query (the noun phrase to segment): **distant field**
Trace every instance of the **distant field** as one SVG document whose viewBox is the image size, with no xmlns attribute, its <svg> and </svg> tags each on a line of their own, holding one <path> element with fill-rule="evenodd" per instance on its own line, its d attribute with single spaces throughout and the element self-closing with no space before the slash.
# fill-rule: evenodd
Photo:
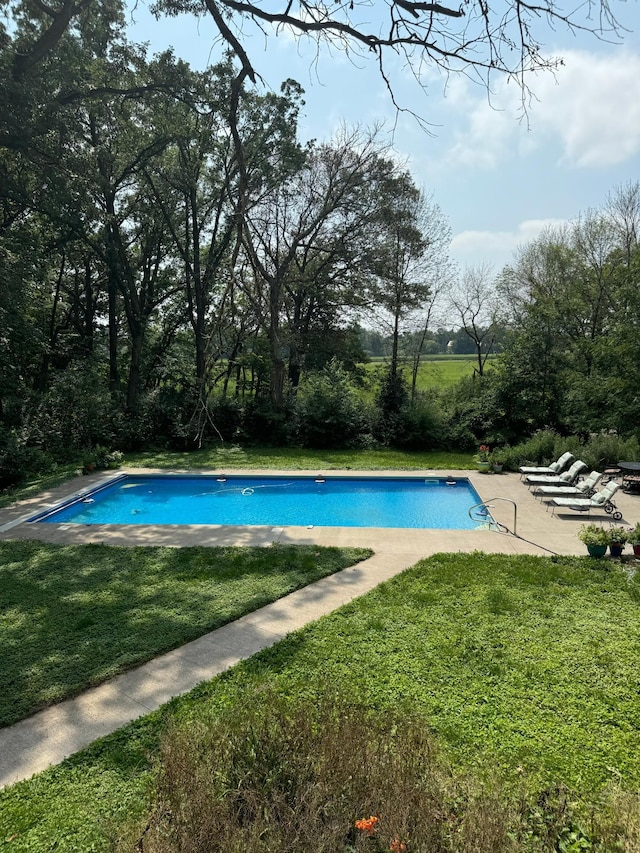
<svg viewBox="0 0 640 853">
<path fill-rule="evenodd" d="M 418 377 L 418 389 L 423 390 L 434 387 L 447 387 L 456 383 L 462 379 L 472 375 L 477 362 L 474 356 L 468 355 L 439 355 L 426 358 L 421 362 Z M 374 359 L 364 367 L 368 373 L 373 373 L 389 360 L 383 359 Z M 411 378 L 411 366 L 407 364 L 401 366 L 405 377 L 410 384 Z"/>
</svg>

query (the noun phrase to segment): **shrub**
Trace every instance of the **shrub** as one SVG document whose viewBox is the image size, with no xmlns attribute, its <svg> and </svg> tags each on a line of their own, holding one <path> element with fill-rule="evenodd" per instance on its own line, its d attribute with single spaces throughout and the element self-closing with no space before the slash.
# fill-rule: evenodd
<svg viewBox="0 0 640 853">
<path fill-rule="evenodd" d="M 584 447 L 581 457 L 590 469 L 602 471 L 607 467 L 615 465 L 622 460 L 635 460 L 640 458 L 640 446 L 636 437 L 626 439 L 616 434 L 599 433 L 590 436 Z"/>
<path fill-rule="evenodd" d="M 297 409 L 299 436 L 303 446 L 318 448 L 354 447 L 359 445 L 361 437 L 366 436 L 370 431 L 369 420 L 366 406 L 359 398 L 350 376 L 340 363 L 334 357 L 323 370 L 309 376 L 304 387 L 299 393 Z"/>
<path fill-rule="evenodd" d="M 30 476 L 49 472 L 55 469 L 55 463 L 51 455 L 37 447 L 28 446 L 24 437 L 16 430 L 0 430 L 0 489 L 8 489 L 25 482 Z"/>
<path fill-rule="evenodd" d="M 247 402 L 245 407 L 242 431 L 238 436 L 238 440 L 244 439 L 249 442 L 269 444 L 284 446 L 290 446 L 294 441 L 296 433 L 296 421 L 293 401 L 288 397 L 283 401 L 283 405 L 279 408 L 274 407 L 270 399 L 260 396 Z"/>
<path fill-rule="evenodd" d="M 22 431 L 27 445 L 39 448 L 60 461 L 70 460 L 83 448 L 90 447 L 96 443 L 113 444 L 113 425 L 116 409 L 114 402 L 104 389 L 99 366 L 90 361 L 74 362 L 65 370 L 53 375 L 50 389 L 43 396 L 31 398 L 25 406 L 22 422 Z"/>
</svg>

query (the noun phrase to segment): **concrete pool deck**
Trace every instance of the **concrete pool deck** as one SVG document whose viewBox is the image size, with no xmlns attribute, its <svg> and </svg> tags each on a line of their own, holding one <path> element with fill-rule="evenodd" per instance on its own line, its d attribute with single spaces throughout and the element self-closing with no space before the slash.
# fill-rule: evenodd
<svg viewBox="0 0 640 853">
<path fill-rule="evenodd" d="M 310 585 L 240 619 L 71 699 L 46 709 L 0 731 L 0 787 L 29 777 L 137 718 L 283 638 L 290 633 L 363 594 L 423 558 L 439 552 L 463 552 L 484 551 L 489 553 L 582 555 L 586 552 L 576 535 L 586 516 L 577 513 L 554 516 L 530 493 L 517 474 L 485 475 L 472 471 L 413 471 L 383 472 L 325 471 L 323 475 L 424 476 L 467 476 L 482 500 L 491 503 L 494 517 L 513 531 L 515 502 L 517 508 L 517 536 L 491 531 L 287 527 L 175 526 L 28 524 L 25 519 L 73 494 L 94 486 L 105 479 L 104 474 L 81 477 L 0 512 L 0 539 L 29 539 L 63 544 L 100 543 L 112 545 L 218 546 L 234 545 L 309 544 L 368 547 L 375 552 L 370 559 Z M 622 524 L 633 527 L 640 519 L 640 499 L 618 491 L 614 499 L 623 516 Z M 265 475 L 266 471 L 244 469 L 225 473 Z M 268 471 L 289 476 L 321 473 L 315 472 Z M 591 520 L 608 521 L 608 515 L 593 513 Z"/>
</svg>

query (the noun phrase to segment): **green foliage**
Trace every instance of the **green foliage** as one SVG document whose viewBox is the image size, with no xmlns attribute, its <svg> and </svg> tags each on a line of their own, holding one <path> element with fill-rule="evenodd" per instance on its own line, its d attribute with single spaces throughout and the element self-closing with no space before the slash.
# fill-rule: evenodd
<svg viewBox="0 0 640 853">
<path fill-rule="evenodd" d="M 412 403 L 406 407 L 403 413 L 403 421 L 394 442 L 396 447 L 419 451 L 442 447 L 445 443 L 446 423 L 436 397 L 425 394 L 418 394 Z"/>
<path fill-rule="evenodd" d="M 603 472 L 605 468 L 616 465 L 619 460 L 634 460 L 640 458 L 640 447 L 635 437 L 625 438 L 610 434 L 593 434 L 584 442 L 577 436 L 563 436 L 551 430 L 541 430 L 525 441 L 512 447 L 503 447 L 502 451 L 507 467 L 514 470 L 523 465 L 547 465 L 557 459 L 566 451 L 572 452 L 575 457 L 583 460 L 589 469 Z"/>
<path fill-rule="evenodd" d="M 353 447 L 362 445 L 370 431 L 367 409 L 354 387 L 352 378 L 337 359 L 332 359 L 323 370 L 308 377 L 304 387 L 299 393 L 296 410 L 298 418 L 300 439 L 304 447 L 325 448 Z"/>
<path fill-rule="evenodd" d="M 547 465 L 554 461 L 567 451 L 572 451 L 575 456 L 579 449 L 579 444 L 576 439 L 568 440 L 551 430 L 540 430 L 526 441 L 519 444 L 511 450 L 520 465 L 535 465 L 540 466 Z"/>
<path fill-rule="evenodd" d="M 630 461 L 640 459 L 640 444 L 637 437 L 633 436 L 625 438 L 616 434 L 604 433 L 599 433 L 591 435 L 582 448 L 580 458 L 582 458 L 591 470 L 603 471 L 607 467 L 616 466 L 618 461 Z"/>
<path fill-rule="evenodd" d="M 378 387 L 375 399 L 375 414 L 373 420 L 373 434 L 375 439 L 383 445 L 412 450 L 424 450 L 439 447 L 443 445 L 444 419 L 435 393 L 418 393 L 413 401 L 410 400 L 409 389 L 403 373 L 399 372 L 394 376 L 389 369 L 378 371 Z"/>
<path fill-rule="evenodd" d="M 606 546 L 610 543 L 609 532 L 606 528 L 594 523 L 581 526 L 578 536 L 583 543 L 588 546 Z"/>
<path fill-rule="evenodd" d="M 39 448 L 28 445 L 25 438 L 15 429 L 3 429 L 0 425 L 0 489 L 12 488 L 27 481 L 35 475 L 43 474 L 54 470 L 55 462 L 51 456 Z"/>
<path fill-rule="evenodd" d="M 259 396 L 247 402 L 244 408 L 244 416 L 241 437 L 248 443 L 270 443 L 276 446 L 286 446 L 295 444 L 296 428 L 295 403 L 290 397 L 286 397 L 282 406 L 276 407 L 267 397 Z"/>
<path fill-rule="evenodd" d="M 154 829 L 163 823 L 156 782 L 160 778 L 162 792 L 177 802 L 181 791 L 194 791 L 194 801 L 182 800 L 176 826 L 188 833 L 187 817 L 200 804 L 201 814 L 254 815 L 258 826 L 293 809 L 306 819 L 307 794 L 318 806 L 309 822 L 331 813 L 347 833 L 355 820 L 381 810 L 382 819 L 419 821 L 434 813 L 427 805 L 442 803 L 438 850 L 483 851 L 480 829 L 508 829 L 509 853 L 542 853 L 590 849 L 597 853 L 635 849 L 640 818 L 637 796 L 640 774 L 636 732 L 638 715 L 637 578 L 630 580 L 620 567 L 604 573 L 586 558 L 548 558 L 478 554 L 435 555 L 382 586 L 154 713 L 107 737 L 61 765 L 0 792 L 0 836 L 16 851 L 47 851 L 53 838 L 60 852 L 133 848 L 150 818 Z M 238 782 L 238 798 L 218 800 L 212 794 L 226 779 Z M 420 808 L 395 806 L 396 792 L 405 789 L 408 804 L 421 792 L 430 798 Z M 154 768 L 162 738 L 165 747 L 158 777 Z M 213 744 L 219 744 L 221 761 L 212 765 Z M 384 771 L 386 779 L 368 786 L 366 765 L 374 783 Z M 197 828 L 206 833 L 208 822 L 199 819 Z M 491 851 L 502 849 L 491 835 Z"/>
<path fill-rule="evenodd" d="M 114 548 L 98 545 L 62 547 L 32 542 L 0 541 L 0 599 L 4 624 L 0 639 L 0 655 L 5 659 L 4 676 L 5 690 L 0 698 L 0 725 L 12 723 L 42 706 L 55 702 L 242 616 L 298 588 L 365 558 L 369 552 L 357 549 L 320 548 L 315 546 L 258 548 Z"/>
<path fill-rule="evenodd" d="M 30 396 L 23 417 L 23 431 L 29 444 L 40 448 L 61 462 L 80 451 L 97 443 L 109 445 L 113 442 L 113 425 L 116 418 L 116 407 L 101 383 L 100 366 L 95 362 L 88 360 L 74 363 L 53 376 L 49 390 L 39 397 L 34 394 Z"/>
</svg>

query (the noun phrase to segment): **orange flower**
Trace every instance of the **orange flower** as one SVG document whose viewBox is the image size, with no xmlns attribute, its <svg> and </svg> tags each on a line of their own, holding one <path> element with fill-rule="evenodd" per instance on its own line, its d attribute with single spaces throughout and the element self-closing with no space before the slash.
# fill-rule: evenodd
<svg viewBox="0 0 640 853">
<path fill-rule="evenodd" d="M 399 838 L 394 838 L 390 844 L 389 850 L 393 853 L 404 853 L 407 849 L 406 844 L 398 839 Z"/>
<path fill-rule="evenodd" d="M 376 826 L 379 821 L 379 815 L 373 815 L 368 818 L 357 820 L 355 821 L 355 825 L 358 830 L 365 832 L 371 837 L 373 836 L 376 829 Z"/>
</svg>

